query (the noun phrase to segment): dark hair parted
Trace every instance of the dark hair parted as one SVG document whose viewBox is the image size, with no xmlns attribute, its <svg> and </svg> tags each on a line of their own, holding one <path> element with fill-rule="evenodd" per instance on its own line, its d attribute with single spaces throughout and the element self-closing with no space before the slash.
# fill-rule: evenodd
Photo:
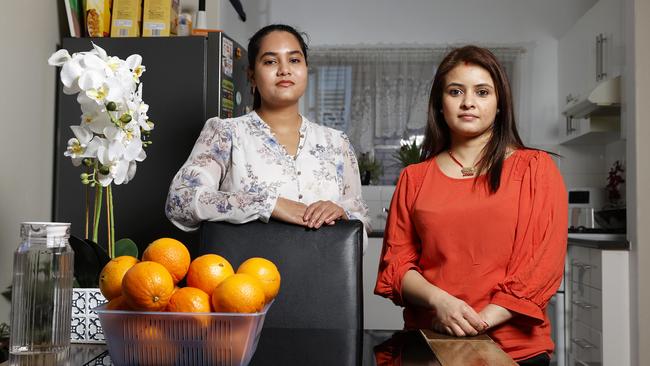
<svg viewBox="0 0 650 366">
<path fill-rule="evenodd" d="M 255 62 L 259 53 L 262 42 L 266 35 L 276 31 L 287 32 L 294 36 L 298 41 L 306 63 L 307 63 L 307 55 L 308 47 L 305 38 L 308 38 L 307 34 L 298 30 L 291 26 L 283 24 L 272 24 L 264 27 L 259 30 L 249 39 L 248 48 L 248 61 L 249 65 L 248 67 L 251 72 L 254 72 Z M 258 90 L 254 90 L 254 103 L 253 108 L 258 109 L 261 105 L 261 97 Z"/>
<path fill-rule="evenodd" d="M 434 157 L 440 153 L 450 149 L 451 141 L 450 130 L 442 112 L 443 104 L 442 99 L 446 84 L 446 75 L 457 66 L 466 63 L 472 64 L 483 68 L 488 71 L 494 83 L 497 97 L 497 108 L 498 112 L 495 118 L 490 139 L 484 148 L 477 164 L 477 173 L 476 180 L 485 171 L 487 175 L 487 183 L 490 194 L 496 192 L 500 185 L 501 172 L 508 147 L 520 149 L 525 147 L 517 131 L 514 114 L 510 84 L 504 70 L 492 52 L 484 48 L 470 45 L 452 50 L 443 60 L 436 71 L 429 99 L 427 125 L 421 153 L 421 161 Z"/>
</svg>

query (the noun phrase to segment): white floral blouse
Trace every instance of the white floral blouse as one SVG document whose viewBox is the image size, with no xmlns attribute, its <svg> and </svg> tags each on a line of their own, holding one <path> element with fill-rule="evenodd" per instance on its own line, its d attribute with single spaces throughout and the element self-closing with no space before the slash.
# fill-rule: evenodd
<svg viewBox="0 0 650 366">
<path fill-rule="evenodd" d="M 290 156 L 282 145 L 278 143 L 270 128 L 255 112 L 237 118 L 225 119 L 213 118 L 207 121 L 188 159 L 175 176 L 171 184 L 166 205 L 166 216 L 179 228 L 186 231 L 196 230 L 201 221 L 225 221 L 233 223 L 243 223 L 259 219 L 267 223 L 279 197 L 298 201 L 308 205 L 319 200 L 333 201 L 343 208 L 349 218 L 362 220 L 367 231 L 370 230 L 367 206 L 362 199 L 359 172 L 356 158 L 347 136 L 342 132 L 315 124 L 303 117 L 300 129 L 300 138 L 296 156 Z"/>
</svg>

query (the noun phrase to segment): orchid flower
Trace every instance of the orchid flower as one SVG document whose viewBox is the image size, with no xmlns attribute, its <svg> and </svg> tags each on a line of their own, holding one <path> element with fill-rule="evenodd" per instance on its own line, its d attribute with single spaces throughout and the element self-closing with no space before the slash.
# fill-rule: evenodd
<svg viewBox="0 0 650 366">
<path fill-rule="evenodd" d="M 98 138 L 93 135 L 92 131 L 80 126 L 72 126 L 70 127 L 74 134 L 75 137 L 68 140 L 68 146 L 63 156 L 70 156 L 74 166 L 79 166 L 81 163 L 83 158 L 90 157 L 94 157 L 100 144 Z"/>
<path fill-rule="evenodd" d="M 143 102 L 141 76 L 146 70 L 140 55 L 134 54 L 123 60 L 118 57 L 108 55 L 103 48 L 93 43 L 91 50 L 72 54 L 63 49 L 52 54 L 48 60 L 49 65 L 61 67 L 60 76 L 65 94 L 77 94 L 77 99 L 82 111 L 80 125 L 71 127 L 74 137 L 70 139 L 64 155 L 70 157 L 74 165 L 78 167 L 85 158 L 91 158 L 87 164 L 93 168 L 93 172 L 86 174 L 85 184 L 96 183 L 106 187 L 113 183 L 122 185 L 134 178 L 137 163 L 146 159 L 145 147 L 151 142 L 145 140 L 154 126 L 148 119 L 149 105 Z"/>
</svg>

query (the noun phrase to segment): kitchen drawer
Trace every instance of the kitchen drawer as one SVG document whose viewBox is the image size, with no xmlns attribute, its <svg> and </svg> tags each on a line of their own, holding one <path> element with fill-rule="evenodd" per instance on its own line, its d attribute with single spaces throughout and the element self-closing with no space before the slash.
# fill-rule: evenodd
<svg viewBox="0 0 650 366">
<path fill-rule="evenodd" d="M 602 278 L 601 255 L 600 250 L 581 247 L 571 247 L 569 267 L 571 281 L 598 289 L 602 289 Z"/>
<path fill-rule="evenodd" d="M 602 293 L 600 290 L 576 283 L 572 283 L 571 310 L 572 321 L 577 321 L 587 325 L 591 328 L 602 332 Z"/>
<path fill-rule="evenodd" d="M 575 321 L 572 324 L 572 329 L 570 341 L 570 346 L 572 357 L 575 361 L 575 365 L 602 365 L 602 333 L 589 327 L 581 322 Z"/>
</svg>

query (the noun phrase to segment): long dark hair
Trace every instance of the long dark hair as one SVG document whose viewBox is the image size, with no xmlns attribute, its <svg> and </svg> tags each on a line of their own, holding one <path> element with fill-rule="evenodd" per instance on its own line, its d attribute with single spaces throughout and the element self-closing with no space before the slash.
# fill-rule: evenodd
<svg viewBox="0 0 650 366">
<path fill-rule="evenodd" d="M 248 61 L 249 65 L 248 67 L 250 72 L 254 72 L 256 58 L 258 56 L 262 41 L 267 34 L 276 31 L 283 31 L 292 34 L 299 42 L 306 64 L 307 64 L 307 55 L 308 47 L 305 38 L 308 38 L 306 33 L 297 31 L 298 30 L 291 26 L 283 24 L 272 24 L 264 27 L 259 30 L 249 39 L 248 48 Z M 254 102 L 253 109 L 258 109 L 261 105 L 261 97 L 256 88 L 253 93 L 254 95 Z"/>
<path fill-rule="evenodd" d="M 476 180 L 482 172 L 487 172 L 489 193 L 493 193 L 497 191 L 500 185 L 501 172 L 506 152 L 508 147 L 520 149 L 525 147 L 517 131 L 510 85 L 504 70 L 492 52 L 484 48 L 470 45 L 452 50 L 443 60 L 439 66 L 435 75 L 429 99 L 427 127 L 422 147 L 421 161 L 434 157 L 440 153 L 449 149 L 451 144 L 450 130 L 444 118 L 442 99 L 445 87 L 447 74 L 458 65 L 465 63 L 473 64 L 481 67 L 488 71 L 494 83 L 497 95 L 497 114 L 493 125 L 490 139 L 484 148 L 477 166 Z"/>
</svg>

